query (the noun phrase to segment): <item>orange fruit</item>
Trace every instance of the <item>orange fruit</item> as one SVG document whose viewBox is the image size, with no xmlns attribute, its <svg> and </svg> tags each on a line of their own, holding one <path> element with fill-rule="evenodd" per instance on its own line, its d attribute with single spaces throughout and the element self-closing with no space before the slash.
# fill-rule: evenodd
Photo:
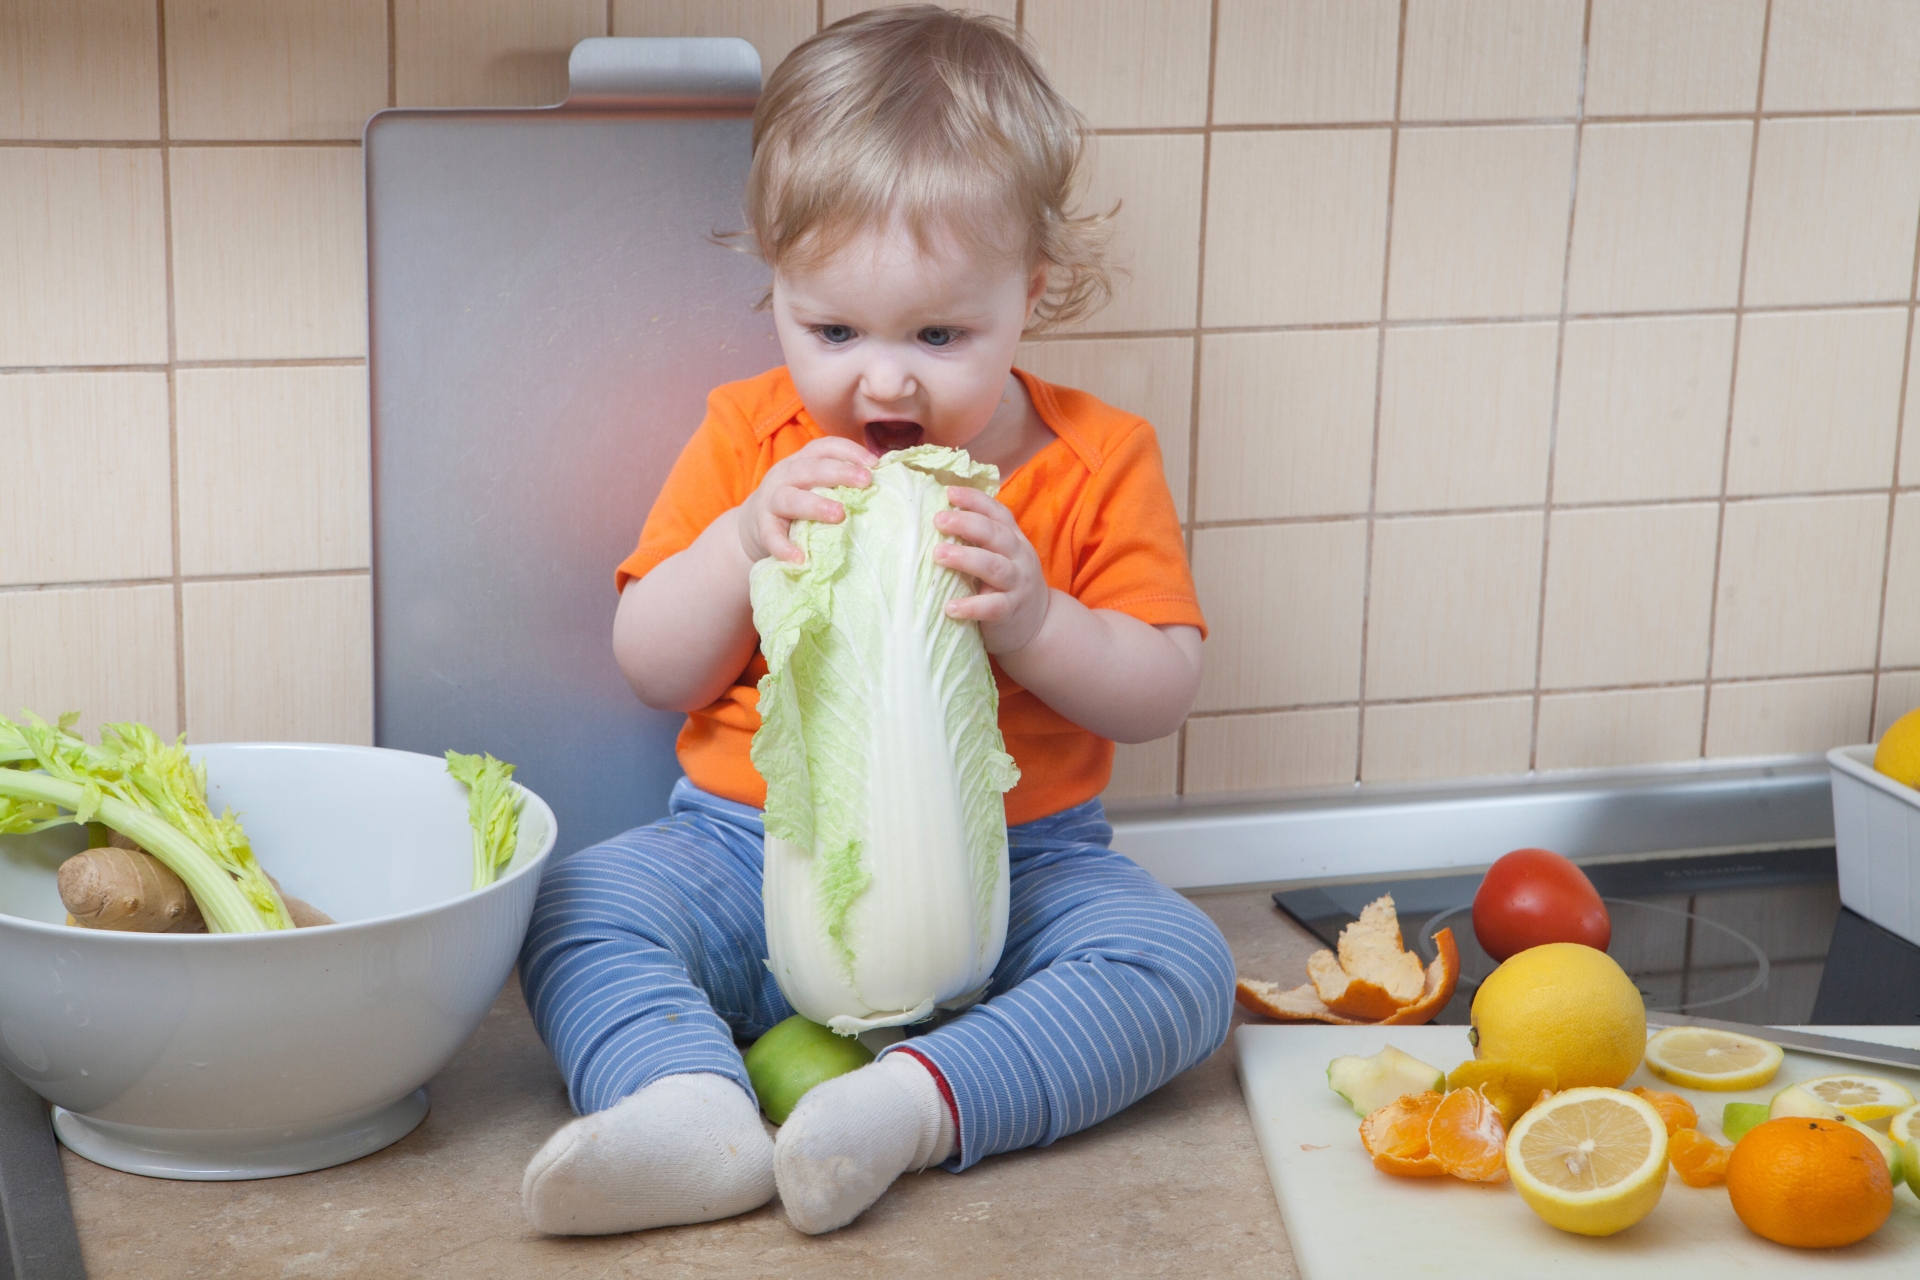
<svg viewBox="0 0 1920 1280">
<path fill-rule="evenodd" d="M 1717 1142 L 1691 1126 L 1669 1133 L 1669 1159 L 1674 1170 L 1688 1186 L 1703 1187 L 1725 1182 L 1732 1149 Z"/>
<path fill-rule="evenodd" d="M 1429 1123 L 1429 1146 L 1432 1154 L 1447 1172 L 1465 1181 L 1496 1182 L 1507 1180 L 1505 1154 L 1506 1130 L 1497 1107 L 1476 1088 L 1461 1088 L 1448 1093 L 1435 1110 Z"/>
<path fill-rule="evenodd" d="M 1631 1091 L 1652 1105 L 1665 1124 L 1670 1137 L 1681 1129 L 1695 1129 L 1698 1117 L 1694 1107 L 1685 1099 L 1674 1093 L 1651 1090 L 1644 1087 L 1637 1087 Z"/>
<path fill-rule="evenodd" d="M 1833 1248 L 1853 1243 L 1875 1232 L 1891 1213 L 1893 1198 L 1888 1165 L 1871 1141 L 1851 1126 L 1814 1116 L 1773 1119 L 1750 1130 L 1733 1149 L 1726 1174 L 1731 1204 L 1743 1223 L 1758 1235 L 1781 1244 L 1805 1248 Z"/>
<path fill-rule="evenodd" d="M 1444 1176 L 1448 1171 L 1432 1153 L 1429 1143 L 1429 1124 L 1444 1098 L 1437 1092 L 1427 1092 L 1405 1095 L 1370 1114 L 1363 1122 L 1359 1130 L 1362 1142 L 1378 1169 L 1397 1176 L 1418 1177 Z"/>
</svg>

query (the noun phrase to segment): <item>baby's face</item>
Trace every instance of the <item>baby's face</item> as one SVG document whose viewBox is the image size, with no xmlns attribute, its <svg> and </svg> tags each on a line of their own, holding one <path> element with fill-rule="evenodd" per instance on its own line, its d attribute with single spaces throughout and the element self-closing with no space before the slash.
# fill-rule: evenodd
<svg viewBox="0 0 1920 1280">
<path fill-rule="evenodd" d="M 806 269 L 776 272 L 772 303 L 777 333 L 791 374 L 810 414 L 827 433 L 862 442 L 877 455 L 924 442 L 952 447 L 991 446 L 1001 431 L 988 429 L 1009 396 L 1009 377 L 1017 346 L 1045 284 L 1044 272 L 1002 258 L 983 259 L 944 236 L 935 252 L 920 249 L 907 229 L 897 225 L 856 238 L 830 258 Z"/>
</svg>

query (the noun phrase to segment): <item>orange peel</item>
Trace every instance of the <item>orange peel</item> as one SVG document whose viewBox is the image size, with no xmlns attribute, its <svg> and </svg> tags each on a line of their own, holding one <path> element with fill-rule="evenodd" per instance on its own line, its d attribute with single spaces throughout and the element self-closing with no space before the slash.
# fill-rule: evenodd
<svg viewBox="0 0 1920 1280">
<path fill-rule="evenodd" d="M 1328 1006 L 1312 982 L 1290 989 L 1258 979 L 1239 977 L 1236 986 L 1236 1002 L 1249 1011 L 1282 1022 L 1318 1022 L 1339 1025 L 1420 1025 L 1431 1021 L 1452 997 L 1460 974 L 1460 956 L 1450 928 L 1442 928 L 1434 937 L 1437 955 L 1424 969 L 1422 989 L 1417 999 L 1396 1008 L 1386 1016 L 1375 1018 L 1348 1016 Z"/>
</svg>

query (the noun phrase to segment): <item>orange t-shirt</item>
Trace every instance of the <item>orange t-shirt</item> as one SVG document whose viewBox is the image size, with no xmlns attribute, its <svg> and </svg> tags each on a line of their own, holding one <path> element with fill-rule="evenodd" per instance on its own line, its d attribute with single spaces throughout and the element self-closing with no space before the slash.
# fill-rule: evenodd
<svg viewBox="0 0 1920 1280">
<path fill-rule="evenodd" d="M 1185 624 L 1205 629 L 1155 436 L 1150 424 L 1079 391 L 1050 385 L 1018 370 L 1039 416 L 1057 437 L 1003 480 L 997 499 L 1007 506 L 1036 551 L 1047 583 L 1092 608 L 1118 610 L 1153 625 Z M 682 451 L 647 517 L 637 549 L 616 569 L 618 589 L 691 544 L 712 521 L 749 498 L 773 465 L 825 434 L 807 412 L 785 367 L 713 390 L 706 419 Z M 1056 813 L 1100 794 L 1110 777 L 1114 744 L 1058 715 L 994 664 L 1002 736 L 1022 775 L 1006 799 L 1007 822 L 1017 824 Z M 758 651 L 731 688 L 714 703 L 690 713 L 677 741 L 677 756 L 691 782 L 709 792 L 756 808 L 764 807 L 767 788 L 749 760 L 750 739 L 758 727 L 757 684 L 768 668 Z"/>
</svg>

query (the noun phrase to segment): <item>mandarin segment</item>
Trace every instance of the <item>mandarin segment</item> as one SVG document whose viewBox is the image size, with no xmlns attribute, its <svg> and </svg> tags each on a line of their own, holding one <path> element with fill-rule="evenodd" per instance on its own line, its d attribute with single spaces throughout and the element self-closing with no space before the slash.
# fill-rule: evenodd
<svg viewBox="0 0 1920 1280">
<path fill-rule="evenodd" d="M 1698 1118 L 1696 1110 L 1686 1099 L 1669 1092 L 1651 1090 L 1644 1087 L 1637 1087 L 1631 1091 L 1650 1104 L 1661 1117 L 1670 1136 L 1681 1130 L 1696 1129 Z"/>
<path fill-rule="evenodd" d="M 1507 1180 L 1505 1149 L 1507 1132 L 1497 1108 L 1476 1088 L 1461 1088 L 1448 1093 L 1435 1110 L 1429 1125 L 1429 1144 L 1431 1152 L 1448 1173 L 1465 1181 L 1498 1182 Z"/>
<path fill-rule="evenodd" d="M 1673 1168 L 1683 1182 L 1692 1187 L 1704 1187 L 1725 1182 L 1732 1149 L 1715 1141 L 1693 1128 L 1683 1128 L 1669 1134 L 1669 1158 Z"/>
<path fill-rule="evenodd" d="M 1442 1175 L 1447 1171 L 1432 1154 L 1429 1143 L 1429 1127 L 1433 1116 L 1443 1100 L 1443 1095 L 1432 1090 L 1420 1093 L 1405 1095 L 1370 1114 L 1359 1127 L 1362 1143 L 1378 1169 L 1399 1176 L 1429 1177 Z"/>
</svg>

